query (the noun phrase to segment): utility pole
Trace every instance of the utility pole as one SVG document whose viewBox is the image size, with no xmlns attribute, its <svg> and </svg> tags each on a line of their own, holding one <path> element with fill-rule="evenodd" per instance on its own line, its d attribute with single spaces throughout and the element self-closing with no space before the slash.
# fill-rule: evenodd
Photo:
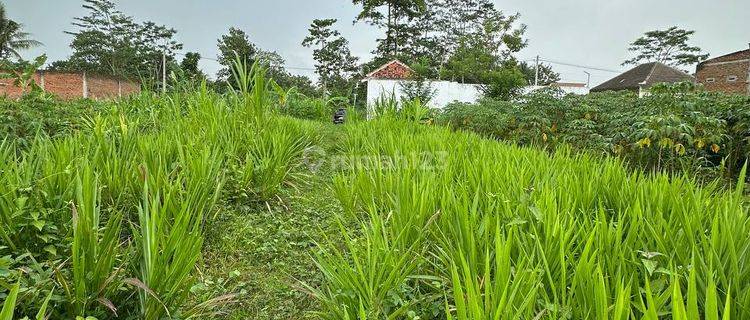
<svg viewBox="0 0 750 320">
<path fill-rule="evenodd" d="M 166 92 L 166 54 L 164 50 L 162 53 L 162 93 L 165 94 Z"/>
<path fill-rule="evenodd" d="M 536 61 L 535 72 L 535 77 L 534 86 L 537 87 L 539 82 L 539 62 L 540 58 L 539 55 L 537 55 L 535 61 Z"/>
<path fill-rule="evenodd" d="M 588 88 L 590 88 L 590 81 L 591 75 L 589 72 L 585 71 L 582 71 L 587 75 L 587 79 L 586 86 Z"/>
<path fill-rule="evenodd" d="M 748 67 L 747 84 L 747 93 L 750 97 L 750 57 L 748 57 Z M 749 44 L 749 48 L 750 47 L 750 43 L 749 42 L 748 46 Z"/>
</svg>

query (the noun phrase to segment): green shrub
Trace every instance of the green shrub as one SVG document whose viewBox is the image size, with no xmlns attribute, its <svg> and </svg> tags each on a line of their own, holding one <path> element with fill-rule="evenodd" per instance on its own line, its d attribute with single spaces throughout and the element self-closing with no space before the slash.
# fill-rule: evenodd
<svg viewBox="0 0 750 320">
<path fill-rule="evenodd" d="M 743 96 L 735 96 L 699 91 L 692 87 L 678 84 L 673 86 L 660 85 L 653 88 L 650 95 L 640 99 L 631 93 L 596 93 L 585 96 L 568 95 L 563 96 L 553 91 L 539 91 L 522 97 L 516 102 L 500 102 L 492 100 L 482 100 L 475 104 L 451 104 L 440 117 L 440 122 L 457 129 L 474 131 L 483 135 L 524 145 L 532 145 L 553 150 L 561 145 L 568 145 L 575 149 L 594 153 L 619 156 L 627 160 L 635 168 L 679 173 L 685 171 L 713 179 L 723 170 L 724 176 L 729 178 L 736 177 L 746 158 L 748 150 L 750 99 Z"/>
<path fill-rule="evenodd" d="M 18 102 L 4 98 L 0 99 L 0 139 L 12 139 L 20 146 L 27 146 L 34 137 L 38 134 L 46 135 L 52 137 L 57 137 L 71 134 L 82 128 L 85 124 L 86 119 L 101 109 L 103 104 L 89 100 L 83 100 L 72 102 L 63 102 L 44 96 L 27 95 Z"/>
</svg>

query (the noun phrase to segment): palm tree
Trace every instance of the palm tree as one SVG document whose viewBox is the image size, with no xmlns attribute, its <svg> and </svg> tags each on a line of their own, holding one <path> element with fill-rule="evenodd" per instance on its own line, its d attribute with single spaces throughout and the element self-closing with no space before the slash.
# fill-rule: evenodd
<svg viewBox="0 0 750 320">
<path fill-rule="evenodd" d="M 42 44 L 38 41 L 29 39 L 30 34 L 23 31 L 23 25 L 12 20 L 7 17 L 4 5 L 0 2 L 0 59 L 8 58 L 11 55 L 20 59 L 21 57 L 17 50 L 28 49 Z"/>
</svg>

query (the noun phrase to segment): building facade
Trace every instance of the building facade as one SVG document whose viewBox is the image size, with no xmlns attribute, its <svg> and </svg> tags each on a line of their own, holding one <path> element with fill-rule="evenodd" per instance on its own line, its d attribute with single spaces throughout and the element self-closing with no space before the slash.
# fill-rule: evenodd
<svg viewBox="0 0 750 320">
<path fill-rule="evenodd" d="M 103 76 L 91 75 L 84 73 L 56 72 L 48 71 L 38 71 L 34 77 L 34 81 L 46 92 L 53 94 L 61 99 L 70 100 L 82 98 L 101 99 L 108 99 L 121 97 L 140 92 L 141 88 L 140 83 Z M 0 79 L 0 96 L 4 96 L 8 98 L 16 99 L 20 97 L 30 89 L 22 88 L 15 85 L 13 79 Z"/>
<path fill-rule="evenodd" d="M 415 72 L 409 66 L 397 60 L 393 60 L 368 74 L 362 81 L 366 83 L 367 89 L 367 97 L 368 113 L 370 113 L 372 108 L 382 99 L 389 99 L 394 98 L 398 101 L 405 95 L 404 90 L 404 85 L 414 81 L 410 79 Z M 481 86 L 473 84 L 467 84 L 445 81 L 430 80 L 424 83 L 435 93 L 433 97 L 427 104 L 428 107 L 441 109 L 453 102 L 463 102 L 472 103 L 481 97 Z"/>
<path fill-rule="evenodd" d="M 722 92 L 732 94 L 743 94 L 750 95 L 750 49 L 732 53 L 704 61 L 697 66 L 696 74 L 698 83 L 702 84 L 706 90 L 716 92 Z"/>
</svg>

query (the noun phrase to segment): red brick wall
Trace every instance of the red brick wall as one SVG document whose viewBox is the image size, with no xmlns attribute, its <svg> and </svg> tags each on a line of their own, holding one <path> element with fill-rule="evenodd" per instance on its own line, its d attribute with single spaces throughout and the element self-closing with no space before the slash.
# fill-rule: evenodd
<svg viewBox="0 0 750 320">
<path fill-rule="evenodd" d="M 141 88 L 140 84 L 131 82 L 121 81 L 121 88 L 122 96 L 126 96 L 128 95 L 140 93 L 141 89 Z"/>
<path fill-rule="evenodd" d="M 22 88 L 14 85 L 14 79 L 0 79 L 0 96 L 5 96 L 8 98 L 15 99 L 21 97 L 24 92 L 28 90 L 27 88 Z M 39 84 L 40 77 L 38 73 L 34 79 Z"/>
<path fill-rule="evenodd" d="M 739 60 L 750 59 L 750 50 L 743 50 L 715 58 L 707 60 L 708 61 L 703 62 L 703 64 L 707 64 L 721 62 L 726 62 Z"/>
<path fill-rule="evenodd" d="M 83 89 L 84 85 L 83 78 L 83 74 L 44 71 L 39 73 L 35 76 L 35 80 L 38 85 L 43 86 L 44 90 L 66 100 L 76 99 L 84 97 Z M 120 91 L 120 84 L 123 96 L 140 92 L 140 84 L 122 80 L 118 83 L 117 79 L 93 75 L 86 75 L 88 94 L 88 98 L 95 99 L 101 99 L 118 98 Z M 13 85 L 13 79 L 0 79 L 0 96 L 6 96 L 12 99 L 18 98 L 22 95 L 23 89 Z M 40 76 L 40 75 L 43 75 L 43 83 Z"/>
<path fill-rule="evenodd" d="M 83 76 L 80 74 L 49 72 L 44 72 L 44 90 L 54 94 L 62 99 L 74 99 L 83 97 Z"/>
<path fill-rule="evenodd" d="M 698 83 L 703 84 L 707 90 L 711 91 L 731 93 L 744 94 L 750 95 L 750 90 L 748 82 L 748 78 L 750 75 L 750 50 L 743 50 L 712 59 L 706 61 L 698 65 L 696 75 Z M 734 81 L 728 81 L 730 76 L 735 76 L 738 78 Z M 708 79 L 714 79 L 710 83 Z"/>
<path fill-rule="evenodd" d="M 118 80 L 97 76 L 88 76 L 87 81 L 88 93 L 89 91 L 88 97 L 94 99 L 102 99 L 115 98 L 119 96 L 119 91 Z"/>
<path fill-rule="evenodd" d="M 731 63 L 723 62 L 720 64 L 705 64 L 699 67 L 697 74 L 697 81 L 705 86 L 706 89 L 710 91 L 741 94 L 750 94 L 748 91 L 748 75 L 750 68 L 750 61 L 745 60 Z M 731 82 L 727 79 L 731 76 L 737 76 L 736 80 Z M 709 82 L 708 79 L 713 79 L 713 82 Z"/>
</svg>

